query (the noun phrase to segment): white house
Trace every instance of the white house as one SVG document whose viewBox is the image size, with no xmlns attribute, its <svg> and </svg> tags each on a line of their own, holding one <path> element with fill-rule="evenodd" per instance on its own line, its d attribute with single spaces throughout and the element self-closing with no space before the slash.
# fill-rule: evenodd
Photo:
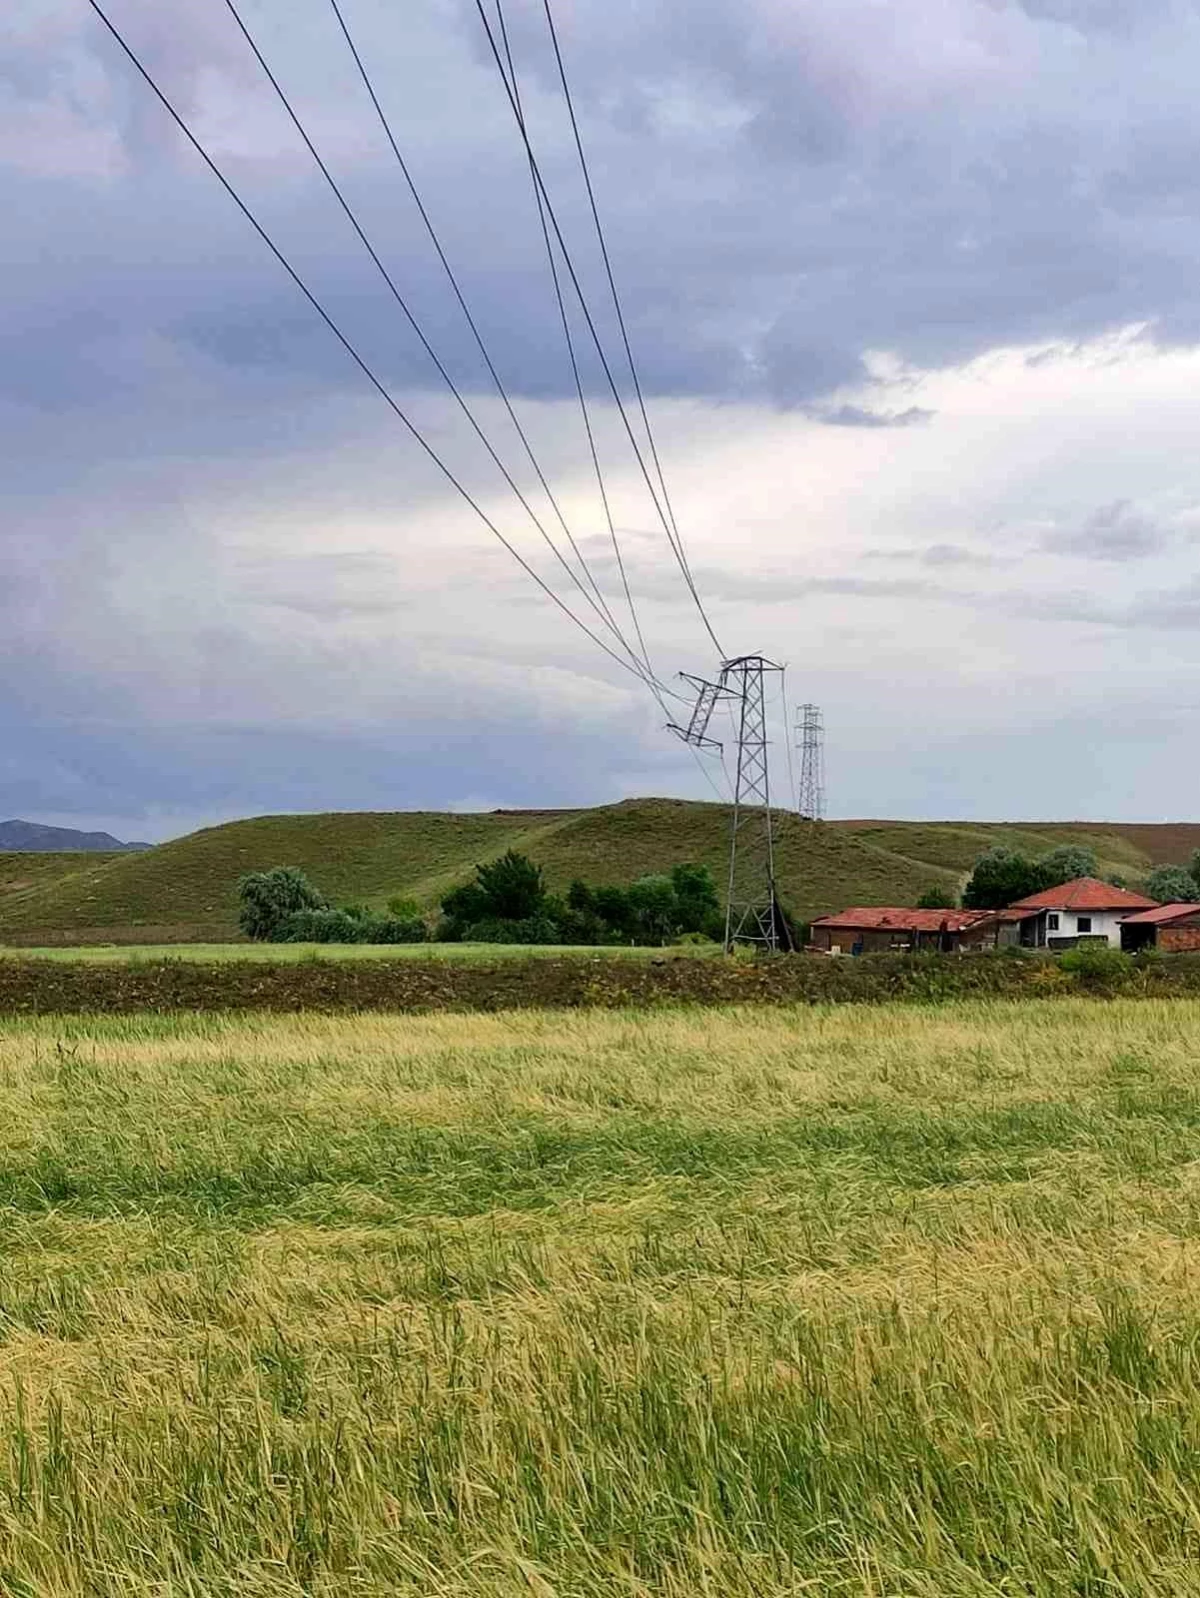
<svg viewBox="0 0 1200 1598">
<path fill-rule="evenodd" d="M 1156 906 L 1156 901 L 1094 878 L 1083 877 L 1017 901 L 1010 912 L 1028 912 L 1020 920 L 1020 942 L 1037 947 L 1066 948 L 1074 946 L 1080 938 L 1105 939 L 1110 946 L 1121 948 L 1121 924 L 1125 918 Z"/>
</svg>

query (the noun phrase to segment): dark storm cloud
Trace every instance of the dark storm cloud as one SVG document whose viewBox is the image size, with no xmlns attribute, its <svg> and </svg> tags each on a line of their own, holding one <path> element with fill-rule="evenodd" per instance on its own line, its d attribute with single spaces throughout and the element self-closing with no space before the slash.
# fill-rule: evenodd
<svg viewBox="0 0 1200 1598">
<path fill-rule="evenodd" d="M 645 8 L 588 0 L 563 13 L 562 28 L 638 349 L 651 390 L 804 405 L 864 376 L 863 352 L 884 347 L 918 363 L 963 358 L 1001 342 L 1085 335 L 1145 318 L 1165 337 L 1193 337 L 1200 321 L 1195 208 L 1150 226 L 1168 197 L 1194 191 L 1200 116 L 1187 85 L 1200 62 L 1195 13 L 1158 8 L 1155 29 L 1118 4 L 1026 4 L 1023 9 L 956 0 L 933 15 L 914 5 L 892 7 L 875 51 L 860 48 L 878 7 L 719 1 Z M 110 374 L 122 383 L 130 342 L 150 330 L 187 353 L 231 366 L 283 369 L 328 386 L 360 381 L 98 29 L 79 29 L 46 0 L 47 24 L 18 33 L 10 64 L 10 111 L 56 110 L 61 170 L 8 177 L 1 197 L 17 222 L 4 320 L 4 386 L 46 404 L 92 396 Z M 521 152 L 471 6 L 406 13 L 403 45 L 390 10 L 365 0 L 353 13 L 406 147 L 504 373 L 523 392 L 544 396 L 570 392 Z M 404 385 L 438 383 L 220 7 L 161 7 L 113 0 L 119 20 L 268 223 L 388 376 Z M 250 21 L 457 378 L 478 389 L 487 383 L 327 13 L 307 2 L 286 29 L 271 5 L 255 9 Z M 602 286 L 537 5 L 517 5 L 513 23 L 546 170 L 600 313 Z M 826 416 L 840 425 L 899 425 L 918 417 L 845 407 Z M 0 123 L 0 146 L 16 169 L 29 165 L 11 115 Z M 603 386 L 584 339 L 586 377 Z"/>
<path fill-rule="evenodd" d="M 18 0 L 0 64 L 0 191 L 5 273 L 0 308 L 0 438 L 5 452 L 0 540 L 0 622 L 10 667 L 0 719 L 0 812 L 119 817 L 483 799 L 549 803 L 603 796 L 661 770 L 669 792 L 679 766 L 638 751 L 621 718 L 579 730 L 576 700 L 539 702 L 528 686 L 545 640 L 521 625 L 480 674 L 514 663 L 522 680 L 485 698 L 477 683 L 406 675 L 422 658 L 421 622 L 435 604 L 471 642 L 519 603 L 500 558 L 450 553 L 410 527 L 444 489 L 77 0 Z M 559 15 L 611 246 L 648 394 L 786 409 L 864 436 L 822 439 L 839 450 L 929 418 L 901 397 L 838 392 L 868 379 L 879 351 L 918 366 L 967 359 L 1006 343 L 1074 343 L 1140 321 L 1161 341 L 1200 339 L 1198 191 L 1200 29 L 1193 6 L 1104 0 L 943 0 L 937 5 L 849 0 L 576 0 Z M 572 390 L 524 163 L 470 0 L 344 0 L 500 372 L 526 401 L 570 398 Z M 440 381 L 371 268 L 217 0 L 111 0 L 114 16 L 296 265 L 474 488 L 487 481 L 462 444 L 463 422 L 436 401 Z M 250 0 L 247 16 L 452 374 L 474 395 L 489 385 L 324 3 Z M 813 593 L 864 604 L 923 599 L 1106 627 L 1193 627 L 1197 595 L 1186 585 L 1117 603 L 1069 593 L 1029 598 L 940 585 L 982 558 L 939 542 L 916 545 L 901 576 L 704 574 L 716 602 L 771 605 Z M 532 128 L 610 349 L 618 346 L 537 0 L 510 5 Z M 393 565 L 372 554 L 311 555 L 279 538 L 255 559 L 212 547 L 279 514 L 342 528 L 392 506 L 410 516 Z M 1118 514 L 1072 530 L 1108 562 L 1147 553 L 1154 535 Z M 576 316 L 587 388 L 607 390 Z M 358 652 L 358 635 L 391 619 L 397 638 Z M 582 703 L 604 691 L 600 674 L 574 679 Z M 649 600 L 677 595 L 639 570 Z M 298 726 L 312 705 L 327 724 Z"/>
</svg>

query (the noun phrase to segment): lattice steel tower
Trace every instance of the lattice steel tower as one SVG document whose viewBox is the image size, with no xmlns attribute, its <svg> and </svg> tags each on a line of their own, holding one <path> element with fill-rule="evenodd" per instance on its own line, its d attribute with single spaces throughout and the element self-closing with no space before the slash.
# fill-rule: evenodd
<svg viewBox="0 0 1200 1598">
<path fill-rule="evenodd" d="M 825 812 L 824 723 L 822 713 L 817 705 L 809 703 L 801 706 L 798 711 L 795 730 L 795 741 L 800 757 L 800 770 L 797 805 L 800 818 L 814 821 L 823 819 Z"/>
<path fill-rule="evenodd" d="M 774 951 L 780 947 L 782 922 L 776 894 L 773 827 L 770 799 L 765 673 L 780 672 L 782 668 L 754 654 L 722 663 L 721 685 L 733 698 L 737 732 L 737 760 L 731 840 L 725 949 L 744 943 Z"/>
<path fill-rule="evenodd" d="M 774 951 L 791 948 L 790 934 L 778 902 L 775 875 L 773 820 L 770 799 L 766 674 L 784 669 L 760 656 L 752 655 L 723 661 L 718 682 L 686 677 L 697 692 L 695 707 L 686 726 L 672 724 L 672 730 L 694 747 L 721 749 L 721 744 L 710 736 L 710 725 L 717 705 L 728 704 L 733 720 L 738 751 L 731 830 L 725 949 L 742 944 Z"/>
</svg>

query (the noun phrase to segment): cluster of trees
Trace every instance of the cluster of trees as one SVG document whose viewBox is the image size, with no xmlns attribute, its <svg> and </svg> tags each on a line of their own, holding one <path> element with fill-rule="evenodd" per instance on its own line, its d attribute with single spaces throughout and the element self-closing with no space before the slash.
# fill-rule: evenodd
<svg viewBox="0 0 1200 1598">
<path fill-rule="evenodd" d="M 625 887 L 594 887 L 577 879 L 563 898 L 549 892 L 540 866 L 511 850 L 497 860 L 477 867 L 474 881 L 451 890 L 441 901 L 441 917 L 432 933 L 414 901 L 392 900 L 385 915 L 360 905 L 332 906 L 301 871 L 289 866 L 245 875 L 239 882 L 241 930 L 253 940 L 281 942 L 412 944 L 435 937 L 438 941 L 581 945 L 641 944 L 657 946 L 684 939 L 719 939 L 725 929 L 713 877 L 704 866 L 680 865 L 667 874 L 645 876 Z"/>
<path fill-rule="evenodd" d="M 1098 877 L 1100 872 L 1095 851 L 1085 846 L 1065 844 L 1036 859 L 998 845 L 979 857 L 963 893 L 962 904 L 965 909 L 989 909 L 1002 908 L 1030 896 L 1080 877 Z"/>
<path fill-rule="evenodd" d="M 1095 852 L 1084 845 L 1063 845 L 1038 858 L 1000 846 L 988 850 L 977 861 L 960 900 L 964 909 L 999 909 L 1050 888 L 1080 877 L 1100 877 L 1101 873 Z M 1200 902 L 1200 849 L 1189 866 L 1161 866 L 1155 869 L 1141 886 L 1147 895 L 1161 902 Z M 940 884 L 928 888 L 917 901 L 920 908 L 955 908 L 958 904 L 952 892 Z M 1105 878 L 1118 886 L 1127 886 L 1119 877 Z"/>
<path fill-rule="evenodd" d="M 625 944 L 663 945 L 688 936 L 716 939 L 724 933 L 723 915 L 711 875 L 705 866 L 678 865 L 668 874 L 644 876 L 627 887 L 594 887 L 576 879 L 563 898 L 548 892 L 541 868 L 516 851 L 510 851 L 496 861 L 476 868 L 476 880 L 453 890 L 441 901 L 442 919 L 437 934 L 440 940 L 453 941 L 588 945 Z"/>
<path fill-rule="evenodd" d="M 252 939 L 270 942 L 408 944 L 426 941 L 429 931 L 415 903 L 393 899 L 386 914 L 378 914 L 361 905 L 332 906 L 301 871 L 293 867 L 277 867 L 267 871 L 248 874 L 239 881 L 240 929 Z"/>
</svg>

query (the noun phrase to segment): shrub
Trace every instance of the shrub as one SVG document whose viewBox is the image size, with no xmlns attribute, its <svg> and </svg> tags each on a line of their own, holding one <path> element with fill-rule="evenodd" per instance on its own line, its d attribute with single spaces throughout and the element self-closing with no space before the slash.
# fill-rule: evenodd
<svg viewBox="0 0 1200 1598">
<path fill-rule="evenodd" d="M 1085 944 L 1065 952 L 1059 959 L 1060 968 L 1073 976 L 1080 985 L 1094 991 L 1106 992 L 1118 990 L 1128 982 L 1134 969 L 1132 956 L 1105 944 Z"/>
<path fill-rule="evenodd" d="M 324 908 L 295 911 L 280 923 L 272 941 L 294 943 L 356 943 L 370 941 L 367 935 L 371 924 L 340 909 Z"/>
<path fill-rule="evenodd" d="M 281 924 L 295 913 L 327 909 L 326 900 L 298 868 L 278 866 L 267 871 L 245 874 L 238 883 L 240 905 L 239 922 L 241 929 L 248 937 L 260 941 L 281 941 L 277 935 Z"/>
<path fill-rule="evenodd" d="M 403 896 L 394 896 L 387 901 L 386 907 L 388 916 L 401 920 L 411 920 L 422 919 L 422 913 L 421 906 L 415 898 Z"/>
<path fill-rule="evenodd" d="M 429 935 L 427 925 L 420 916 L 389 916 L 374 918 L 366 925 L 366 934 L 363 941 L 378 945 L 416 944 L 426 942 Z"/>
<path fill-rule="evenodd" d="M 558 929 L 559 939 L 564 945 L 587 946 L 600 946 L 621 941 L 594 911 L 573 909 L 568 905 L 551 915 Z"/>
<path fill-rule="evenodd" d="M 522 919 L 500 918 L 489 918 L 473 925 L 466 930 L 465 941 L 496 944 L 553 945 L 560 943 L 559 928 L 547 916 L 534 916 Z"/>
<path fill-rule="evenodd" d="M 943 884 L 930 884 L 918 897 L 916 901 L 916 907 L 920 909 L 953 909 L 957 907 L 957 899 L 953 892 Z"/>
</svg>

